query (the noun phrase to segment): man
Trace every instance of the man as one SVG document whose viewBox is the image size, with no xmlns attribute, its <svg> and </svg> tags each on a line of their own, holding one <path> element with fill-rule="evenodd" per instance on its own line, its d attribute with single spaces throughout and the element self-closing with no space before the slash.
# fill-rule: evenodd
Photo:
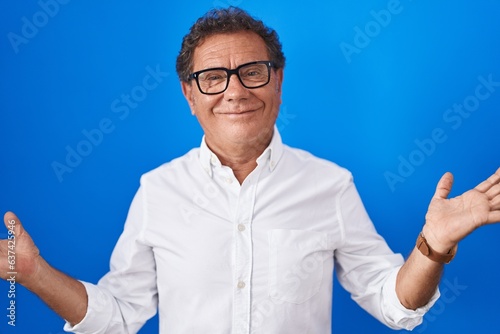
<svg viewBox="0 0 500 334">
<path fill-rule="evenodd" d="M 113 252 L 110 271 L 95 285 L 68 277 L 46 263 L 14 213 L 5 214 L 4 224 L 16 234 L 16 259 L 17 281 L 38 295 L 67 322 L 65 329 L 79 333 L 135 333 L 159 309 L 161 333 L 329 333 L 331 329 L 332 272 L 335 266 L 339 280 L 361 306 L 382 322 L 393 328 L 414 328 L 439 296 L 437 288 L 444 264 L 452 260 L 458 242 L 482 225 L 500 221 L 500 170 L 472 190 L 447 201 L 453 180 L 451 174 L 445 174 L 439 182 L 415 249 L 405 263 L 400 255 L 393 253 L 377 233 L 364 209 L 348 171 L 332 163 L 317 158 L 306 152 L 284 146 L 274 125 L 279 111 L 285 59 L 276 33 L 238 8 L 210 11 L 198 20 L 184 39 L 177 63 L 182 91 L 205 133 L 200 147 L 144 175 L 129 212 L 124 230 Z M 1 261 L 0 268 L 1 276 L 6 279 L 7 261 Z M 2 244 L 2 256 L 7 257 L 7 239 Z"/>
</svg>

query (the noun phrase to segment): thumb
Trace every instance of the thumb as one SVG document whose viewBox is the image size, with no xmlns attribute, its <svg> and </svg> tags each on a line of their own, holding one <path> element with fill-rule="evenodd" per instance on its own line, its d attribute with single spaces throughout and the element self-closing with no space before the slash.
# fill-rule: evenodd
<svg viewBox="0 0 500 334">
<path fill-rule="evenodd" d="M 4 223 L 6 227 L 10 232 L 11 230 L 16 237 L 22 236 L 20 235 L 24 233 L 24 229 L 19 219 L 14 213 L 9 211 L 5 213 L 4 218 Z"/>
<path fill-rule="evenodd" d="M 436 189 L 434 196 L 434 198 L 446 199 L 451 191 L 453 183 L 453 176 L 450 172 L 446 172 L 441 178 L 438 183 Z"/>
</svg>

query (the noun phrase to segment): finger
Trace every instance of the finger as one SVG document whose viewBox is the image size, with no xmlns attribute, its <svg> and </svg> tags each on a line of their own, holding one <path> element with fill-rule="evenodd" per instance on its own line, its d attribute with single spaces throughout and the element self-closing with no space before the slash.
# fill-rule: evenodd
<svg viewBox="0 0 500 334">
<path fill-rule="evenodd" d="M 489 189 L 487 190 L 485 194 L 486 194 L 489 200 L 492 200 L 496 198 L 496 197 L 500 197 L 500 183 L 494 185 Z"/>
<path fill-rule="evenodd" d="M 500 195 L 499 195 L 490 200 L 490 210 L 495 211 L 500 211 Z"/>
<path fill-rule="evenodd" d="M 497 211 L 493 211 L 489 213 L 487 224 L 500 223 L 500 210 L 495 210 Z"/>
<path fill-rule="evenodd" d="M 486 180 L 480 183 L 475 189 L 479 191 L 484 193 L 488 191 L 491 187 L 500 182 L 500 167 L 497 171 Z"/>
<path fill-rule="evenodd" d="M 434 196 L 434 198 L 446 199 L 451 191 L 451 190 L 453 183 L 453 176 L 449 171 L 442 176 L 437 185 L 436 190 Z"/>
<path fill-rule="evenodd" d="M 16 236 L 20 236 L 23 233 L 24 229 L 19 219 L 14 213 L 9 211 L 10 212 L 5 213 L 4 218 L 4 223 L 7 229 L 13 231 Z"/>
</svg>

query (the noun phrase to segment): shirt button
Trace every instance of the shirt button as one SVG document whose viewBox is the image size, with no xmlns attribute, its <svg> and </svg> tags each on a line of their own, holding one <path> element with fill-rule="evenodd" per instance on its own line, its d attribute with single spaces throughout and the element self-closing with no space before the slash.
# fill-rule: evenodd
<svg viewBox="0 0 500 334">
<path fill-rule="evenodd" d="M 239 224 L 238 227 L 239 232 L 240 231 L 244 231 L 246 228 L 244 224 Z"/>
<path fill-rule="evenodd" d="M 217 157 L 216 156 L 212 154 L 211 159 L 211 163 L 215 165 L 217 162 Z"/>
<path fill-rule="evenodd" d="M 225 179 L 226 183 L 231 184 L 233 182 L 232 178 L 228 177 Z"/>
<path fill-rule="evenodd" d="M 245 287 L 245 283 L 241 281 L 239 282 L 238 282 L 237 286 L 239 289 L 243 289 Z"/>
</svg>

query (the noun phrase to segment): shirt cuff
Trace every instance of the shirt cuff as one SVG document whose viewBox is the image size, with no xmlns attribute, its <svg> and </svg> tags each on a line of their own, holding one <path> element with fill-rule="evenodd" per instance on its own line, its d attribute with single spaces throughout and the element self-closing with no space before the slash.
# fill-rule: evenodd
<svg viewBox="0 0 500 334">
<path fill-rule="evenodd" d="M 105 333 L 107 325 L 110 323 L 111 316 L 109 304 L 107 301 L 110 298 L 100 289 L 96 285 L 82 281 L 80 281 L 85 287 L 88 297 L 88 305 L 86 314 L 82 321 L 74 326 L 73 326 L 68 322 L 66 322 L 63 329 L 67 332 L 71 332 L 77 334 L 84 334 L 93 333 L 91 334 Z"/>
<path fill-rule="evenodd" d="M 422 323 L 425 314 L 434 304 L 440 296 L 439 290 L 437 287 L 433 296 L 427 304 L 415 310 L 405 308 L 401 303 L 396 293 L 396 280 L 400 267 L 392 272 L 384 284 L 382 292 L 382 307 L 383 313 L 389 327 L 396 329 L 402 329 L 411 330 Z"/>
</svg>

